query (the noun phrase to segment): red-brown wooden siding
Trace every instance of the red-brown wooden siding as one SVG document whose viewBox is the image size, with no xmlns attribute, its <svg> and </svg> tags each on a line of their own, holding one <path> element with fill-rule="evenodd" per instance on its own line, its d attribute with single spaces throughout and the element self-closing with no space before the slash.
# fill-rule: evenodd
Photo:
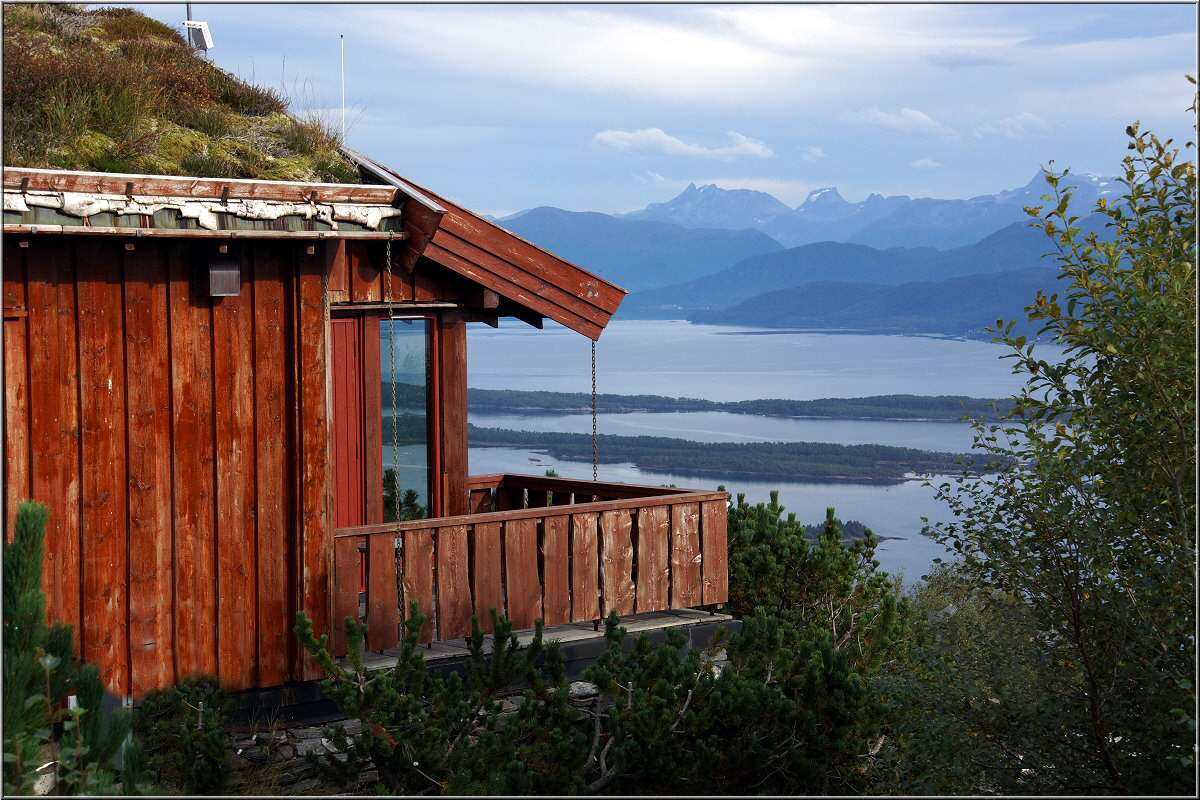
<svg viewBox="0 0 1200 800">
<path fill-rule="evenodd" d="M 227 245 L 242 267 L 241 292 L 235 297 L 209 298 L 198 293 L 199 277 L 220 242 L 188 239 L 11 233 L 4 247 L 4 490 L 0 496 L 8 536 L 18 502 L 30 496 L 50 506 L 44 573 L 49 618 L 72 625 L 77 651 L 100 668 L 110 690 L 138 696 L 197 672 L 217 675 L 233 690 L 317 676 L 290 633 L 296 610 L 304 608 L 318 632 L 330 631 L 334 574 L 335 406 L 330 310 L 392 301 L 431 318 L 431 510 L 438 516 L 467 513 L 466 321 L 505 313 L 554 318 L 594 338 L 600 333 L 624 292 L 453 205 L 444 231 L 435 216 L 405 218 L 436 257 L 420 257 L 416 243 L 392 243 L 390 279 L 387 242 L 235 239 Z M 630 558 L 629 517 L 586 521 L 570 536 L 559 524 L 505 530 L 505 541 L 524 555 L 502 561 L 498 530 L 407 531 L 401 577 L 405 593 L 429 613 L 436 579 L 452 589 L 438 626 L 458 636 L 473 610 L 488 627 L 488 609 L 511 604 L 522 625 L 544 613 L 552 619 L 593 619 L 598 615 L 600 560 L 589 540 L 622 564 Z M 503 594 L 502 572 L 519 585 L 535 584 L 548 558 L 547 597 Z M 395 581 L 387 546 L 371 542 L 371 581 Z M 358 345 L 367 364 L 378 363 L 378 331 L 372 327 Z M 382 479 L 377 444 L 361 479 L 378 490 Z M 568 550 L 596 568 L 564 573 L 557 559 Z M 382 507 L 373 493 L 354 522 L 381 522 Z M 378 376 L 361 386 L 363 406 L 379 402 Z M 621 583 L 617 607 L 627 612 L 634 588 Z M 374 626 L 373 643 L 395 638 L 388 626 Z M 378 441 L 378 425 L 370 422 L 362 440 Z M 372 603 L 389 600 L 373 582 Z M 723 579 L 704 574 L 705 588 Z M 512 499 L 497 493 L 498 508 Z"/>
<path fill-rule="evenodd" d="M 44 577 L 49 618 L 71 624 L 81 655 L 99 667 L 111 691 L 137 696 L 197 671 L 218 675 L 231 688 L 275 685 L 300 676 L 291 628 L 297 608 L 304 607 L 323 631 L 329 619 L 329 535 L 328 430 L 323 252 L 307 255 L 303 243 L 246 241 L 231 247 L 243 268 L 240 295 L 214 299 L 196 295 L 194 276 L 215 244 L 41 236 L 6 237 L 4 285 L 5 519 L 9 536 L 16 505 L 28 496 L 50 506 Z"/>
</svg>

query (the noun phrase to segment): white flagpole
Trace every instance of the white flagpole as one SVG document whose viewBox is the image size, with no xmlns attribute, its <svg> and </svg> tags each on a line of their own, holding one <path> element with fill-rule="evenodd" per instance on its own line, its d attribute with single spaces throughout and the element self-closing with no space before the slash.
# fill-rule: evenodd
<svg viewBox="0 0 1200 800">
<path fill-rule="evenodd" d="M 345 144 L 346 130 L 345 101 L 345 78 L 344 55 L 344 34 L 339 34 L 341 46 L 341 93 L 342 97 L 341 122 L 341 127 L 343 144 Z"/>
</svg>

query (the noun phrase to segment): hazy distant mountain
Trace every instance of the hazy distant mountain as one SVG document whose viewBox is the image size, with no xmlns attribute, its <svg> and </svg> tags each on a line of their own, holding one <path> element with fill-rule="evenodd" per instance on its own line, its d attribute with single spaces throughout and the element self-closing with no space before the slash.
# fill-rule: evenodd
<svg viewBox="0 0 1200 800">
<path fill-rule="evenodd" d="M 879 194 L 872 194 L 864 201 L 857 203 L 848 203 L 833 186 L 812 191 L 803 203 L 788 214 L 775 217 L 762 226 L 762 230 L 787 246 L 792 246 L 823 241 L 844 241 L 868 224 L 895 211 L 910 201 L 908 196 L 895 196 L 885 197 Z"/>
<path fill-rule="evenodd" d="M 711 184 L 698 187 L 692 182 L 684 191 L 670 201 L 650 204 L 643 210 L 617 215 L 624 219 L 666 222 L 689 228 L 742 229 L 751 227 L 761 229 L 773 218 L 791 213 L 792 209 L 768 193 L 745 189 L 723 189 Z"/>
<path fill-rule="evenodd" d="M 1040 199 L 1049 189 L 1040 173 L 1024 187 L 991 195 L 983 195 L 964 200 L 913 199 L 886 215 L 871 221 L 849 237 L 847 241 L 881 248 L 896 247 L 928 246 L 943 249 L 969 244 L 1008 224 L 1028 220 L 1024 207 L 1046 204 Z M 1069 176 L 1065 184 L 1075 185 L 1071 204 L 1079 215 L 1090 213 L 1099 195 L 1111 193 L 1115 180 L 1087 175 Z"/>
<path fill-rule="evenodd" d="M 714 185 L 697 187 L 692 183 L 677 197 L 622 216 L 626 219 L 667 221 L 687 227 L 728 228 L 756 227 L 788 247 L 823 241 L 844 241 L 880 248 L 901 247 L 932 247 L 946 249 L 969 244 L 1011 223 L 1025 220 L 1024 205 L 1039 205 L 1048 188 L 1040 172 L 1026 186 L 963 200 L 871 195 L 861 202 L 848 203 L 833 186 L 814 190 L 794 211 L 767 193 L 742 189 L 722 189 Z M 1111 192 L 1115 180 L 1082 174 L 1070 176 L 1065 183 L 1075 185 L 1073 205 L 1080 215 L 1090 212 L 1098 196 Z"/>
<path fill-rule="evenodd" d="M 503 219 L 499 223 L 510 231 L 632 292 L 684 281 L 725 268 L 750 256 L 782 250 L 782 245 L 762 232 L 749 228 L 742 230 L 691 229 L 663 222 L 630 220 L 594 212 L 572 212 L 550 207 L 539 207 Z"/>
<path fill-rule="evenodd" d="M 1057 270 L 1045 265 L 1026 269 L 960 277 L 935 282 L 927 281 L 888 285 L 834 281 L 817 282 L 756 296 L 727 309 L 694 313 L 690 318 L 692 322 L 790 328 L 823 328 L 852 329 L 883 333 L 938 333 L 952 335 L 982 336 L 986 327 L 993 326 L 998 318 L 1024 320 L 1023 308 L 1031 302 L 1038 289 L 1052 290 L 1057 280 Z M 1022 330 L 1029 329 L 1028 324 L 1019 324 Z"/>
<path fill-rule="evenodd" d="M 1011 224 L 974 244 L 944 251 L 927 248 L 893 248 L 885 250 L 852 243 L 821 242 L 751 257 L 729 268 L 698 279 L 632 294 L 623 301 L 619 314 L 627 318 L 678 318 L 698 311 L 726 308 L 760 294 L 824 280 L 877 284 L 898 284 L 921 280 L 933 280 L 1041 266 L 1052 268 L 1052 261 L 1042 258 L 1051 246 L 1044 234 L 1023 222 Z M 1098 214 L 1086 219 L 1085 230 L 1099 227 Z"/>
</svg>

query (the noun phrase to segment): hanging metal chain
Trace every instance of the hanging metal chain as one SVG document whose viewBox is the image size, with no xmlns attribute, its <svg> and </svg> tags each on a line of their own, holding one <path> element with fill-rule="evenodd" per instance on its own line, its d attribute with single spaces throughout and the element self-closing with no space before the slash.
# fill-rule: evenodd
<svg viewBox="0 0 1200 800">
<path fill-rule="evenodd" d="M 591 346 L 591 369 L 592 417 L 593 470 L 593 481 L 598 480 L 598 448 L 597 441 L 598 437 L 597 412 L 596 371 L 596 342 L 592 339 Z"/>
<path fill-rule="evenodd" d="M 392 241 L 390 236 L 386 243 L 386 255 L 385 266 L 386 276 L 385 299 L 388 310 L 388 327 L 391 407 L 392 453 L 393 473 L 395 477 L 395 487 L 393 497 L 394 512 L 396 521 L 400 520 L 401 496 L 398 469 L 399 471 L 397 416 L 397 396 L 395 362 L 395 338 L 394 323 L 395 319 L 391 296 L 393 273 L 392 250 Z"/>
</svg>

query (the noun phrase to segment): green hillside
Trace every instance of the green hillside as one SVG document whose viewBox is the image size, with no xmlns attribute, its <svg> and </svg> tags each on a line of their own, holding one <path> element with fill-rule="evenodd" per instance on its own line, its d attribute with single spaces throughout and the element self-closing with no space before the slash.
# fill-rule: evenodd
<svg viewBox="0 0 1200 800">
<path fill-rule="evenodd" d="M 1040 289 L 1053 290 L 1057 281 L 1057 272 L 1048 266 L 1003 272 L 972 275 L 948 280 L 911 282 L 895 286 L 853 282 L 823 281 L 762 294 L 724 310 L 697 312 L 689 319 L 699 323 L 749 325 L 766 327 L 855 329 L 884 333 L 936 333 L 954 335 L 981 336 L 998 318 L 1023 319 L 1023 309 Z"/>
<path fill-rule="evenodd" d="M 191 176 L 359 183 L 358 171 L 338 153 L 338 132 L 318 116 L 289 116 L 287 99 L 275 90 L 248 84 L 194 53 L 176 29 L 128 8 L 85 9 L 75 4 L 7 4 L 3 7 L 3 153 L 4 165 L 78 170 Z"/>
<path fill-rule="evenodd" d="M 720 271 L 691 280 L 629 295 L 620 312 L 624 318 L 681 318 L 702 311 L 713 313 L 766 293 L 824 281 L 895 285 L 920 281 L 940 281 L 972 275 L 1005 272 L 1041 267 L 1052 273 L 1052 261 L 1044 257 L 1049 248 L 1043 236 L 1023 222 L 1006 226 L 974 244 L 943 251 L 926 248 L 897 248 L 883 249 L 841 242 L 821 242 L 751 257 Z M 1102 239 L 1112 235 L 1103 226 L 1098 215 L 1090 215 L 1079 222 L 1085 232 L 1095 232 Z M 947 330 L 948 321 L 932 330 Z"/>
</svg>

